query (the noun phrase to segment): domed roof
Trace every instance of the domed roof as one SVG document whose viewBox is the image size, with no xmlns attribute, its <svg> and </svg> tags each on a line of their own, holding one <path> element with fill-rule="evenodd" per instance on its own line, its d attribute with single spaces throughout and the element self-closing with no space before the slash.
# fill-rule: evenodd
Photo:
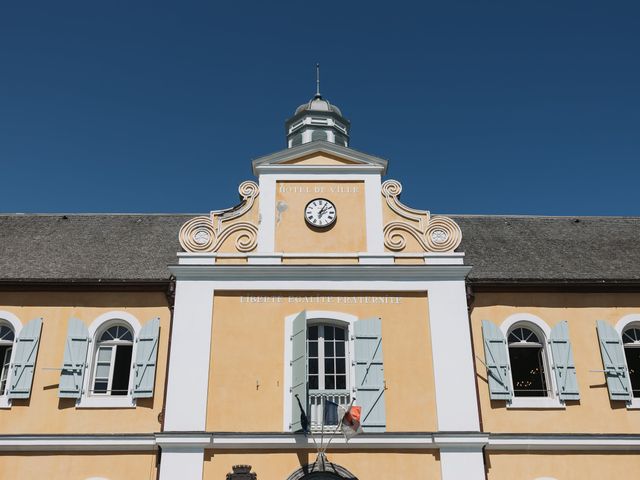
<svg viewBox="0 0 640 480">
<path fill-rule="evenodd" d="M 337 106 L 330 104 L 330 102 L 319 95 L 316 95 L 308 102 L 301 105 L 295 110 L 295 116 L 304 111 L 332 112 L 338 115 L 343 116 L 340 110 Z"/>
</svg>

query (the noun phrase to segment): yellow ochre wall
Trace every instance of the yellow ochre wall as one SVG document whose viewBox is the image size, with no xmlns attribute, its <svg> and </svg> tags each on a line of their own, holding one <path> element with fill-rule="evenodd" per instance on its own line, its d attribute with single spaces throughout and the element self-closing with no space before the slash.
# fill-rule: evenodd
<svg viewBox="0 0 640 480">
<path fill-rule="evenodd" d="M 562 480 L 615 479 L 630 479 L 637 478 L 640 471 L 640 456 L 635 452 L 631 453 L 573 452 L 519 452 L 499 453 L 491 452 L 487 462 L 488 480 L 534 480 L 541 477 Z"/>
<path fill-rule="evenodd" d="M 640 429 L 640 411 L 627 410 L 623 402 L 610 402 L 603 373 L 588 371 L 603 369 L 595 320 L 604 320 L 613 326 L 624 316 L 633 313 L 640 313 L 640 295 L 631 293 L 477 293 L 474 300 L 471 322 L 475 355 L 484 360 L 484 351 L 481 327 L 482 320 L 490 320 L 499 326 L 508 316 L 518 313 L 529 313 L 541 318 L 552 328 L 559 322 L 565 319 L 568 323 L 581 398 L 579 402 L 567 402 L 566 409 L 549 410 L 529 409 L 506 409 L 504 401 L 490 401 L 486 377 L 486 369 L 479 360 L 475 361 L 483 430 L 493 432 L 536 433 L 546 432 L 559 433 L 638 433 Z"/>
<path fill-rule="evenodd" d="M 292 253 L 331 253 L 362 252 L 366 251 L 365 199 L 363 182 L 303 182 L 279 181 L 276 185 L 276 203 L 275 250 L 279 252 Z M 336 207 L 337 219 L 333 225 L 325 229 L 312 229 L 306 224 L 304 210 L 308 202 L 317 198 L 325 198 L 333 202 Z M 277 209 L 279 202 L 286 204 L 286 210 L 279 213 Z"/>
<path fill-rule="evenodd" d="M 33 318 L 43 317 L 43 324 L 30 400 L 14 400 L 11 409 L 0 409 L 0 434 L 35 433 L 64 434 L 97 433 L 132 433 L 153 432 L 161 430 L 158 415 L 162 411 L 170 322 L 170 313 L 165 294 L 152 292 L 0 292 L 0 310 L 8 311 L 16 315 L 24 325 Z M 79 409 L 75 407 L 75 399 L 58 399 L 59 370 L 44 370 L 44 368 L 61 368 L 63 361 L 68 322 L 71 316 L 81 320 L 88 326 L 101 314 L 116 310 L 130 313 L 140 321 L 141 325 L 156 317 L 160 317 L 160 333 L 154 397 L 149 399 L 139 399 L 136 408 L 120 409 Z"/>
<path fill-rule="evenodd" d="M 0 454 L 0 480 L 40 480 L 44 478 L 48 480 L 83 480 L 96 477 L 111 480 L 156 480 L 156 455 L 152 452 L 107 453 L 103 454 L 78 452 L 60 453 L 36 452 L 22 453 Z"/>
<path fill-rule="evenodd" d="M 382 317 L 384 372 L 386 384 L 386 415 L 388 431 L 436 431 L 435 398 L 427 299 L 426 293 L 399 293 L 398 303 L 352 303 L 364 297 L 372 297 L 373 293 L 323 293 L 322 298 L 314 298 L 318 293 L 264 292 L 218 292 L 214 297 L 211 364 L 209 382 L 207 431 L 283 431 L 283 394 L 285 317 L 306 310 L 338 311 L 355 315 L 361 318 Z M 260 302 L 247 303 L 254 295 Z"/>
<path fill-rule="evenodd" d="M 423 478 L 431 480 L 441 479 L 438 453 L 434 451 L 401 451 L 387 452 L 355 451 L 351 450 L 347 453 L 335 453 L 330 451 L 327 455 L 328 460 L 345 468 L 360 480 L 399 479 Z M 203 480 L 214 480 L 226 478 L 226 474 L 232 471 L 232 465 L 247 464 L 252 466 L 252 471 L 256 473 L 258 479 L 286 479 L 302 466 L 314 462 L 316 454 L 290 452 L 278 453 L 230 452 L 219 452 L 206 451 L 205 456 Z"/>
</svg>

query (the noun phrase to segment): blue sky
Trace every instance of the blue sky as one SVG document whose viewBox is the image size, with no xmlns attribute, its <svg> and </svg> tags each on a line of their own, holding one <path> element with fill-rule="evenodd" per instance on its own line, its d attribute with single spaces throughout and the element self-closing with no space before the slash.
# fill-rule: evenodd
<svg viewBox="0 0 640 480">
<path fill-rule="evenodd" d="M 283 121 L 314 94 L 315 62 L 322 64 L 322 91 L 352 122 L 352 147 L 390 160 L 389 177 L 403 182 L 403 202 L 438 213 L 581 215 L 640 215 L 640 2 L 565 1 L 337 2 L 139 2 L 125 1 L 91 2 L 84 1 L 5 2 L 0 8 L 0 212 L 202 212 L 236 204 L 238 183 L 252 177 L 250 159 L 285 148 Z"/>
</svg>

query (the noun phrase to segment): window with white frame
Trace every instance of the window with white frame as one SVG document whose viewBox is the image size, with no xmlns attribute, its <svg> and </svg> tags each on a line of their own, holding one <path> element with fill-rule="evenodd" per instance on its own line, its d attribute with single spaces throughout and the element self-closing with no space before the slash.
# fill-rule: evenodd
<svg viewBox="0 0 640 480">
<path fill-rule="evenodd" d="M 548 397 L 551 391 L 548 373 L 544 334 L 535 327 L 527 323 L 520 323 L 510 328 L 508 335 L 508 349 L 513 388 L 513 396 L 518 397 Z"/>
<path fill-rule="evenodd" d="M 1 370 L 0 375 L 0 396 L 6 394 L 7 384 L 9 375 L 11 358 L 15 337 L 15 331 L 8 325 L 4 324 L 0 324 L 0 366 Z"/>
<path fill-rule="evenodd" d="M 631 383 L 632 395 L 635 398 L 640 398 L 640 325 L 634 323 L 623 330 L 622 337 L 624 352 L 629 373 L 629 379 Z"/>
<path fill-rule="evenodd" d="M 134 336 L 130 328 L 122 324 L 114 324 L 100 331 L 97 337 L 95 349 L 93 375 L 91 383 L 91 395 L 104 395 L 119 396 L 128 395 L 130 379 Z"/>
<path fill-rule="evenodd" d="M 326 401 L 330 401 L 346 407 L 350 403 L 349 384 L 349 367 L 348 356 L 349 352 L 348 331 L 347 327 L 339 326 L 334 324 L 316 323 L 308 326 L 307 337 L 307 361 L 310 419 L 312 429 L 321 428 L 323 423 L 328 426 L 337 423 L 337 419 L 323 418 L 323 406 Z"/>
</svg>

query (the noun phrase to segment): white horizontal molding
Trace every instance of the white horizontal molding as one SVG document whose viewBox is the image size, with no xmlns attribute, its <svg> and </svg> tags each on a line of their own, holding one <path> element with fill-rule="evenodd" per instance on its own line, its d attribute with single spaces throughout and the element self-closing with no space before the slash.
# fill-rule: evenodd
<svg viewBox="0 0 640 480">
<path fill-rule="evenodd" d="M 380 175 L 384 174 L 385 167 L 378 165 L 301 165 L 292 164 L 288 165 L 265 165 L 256 167 L 255 171 L 257 175 L 269 174 L 284 175 L 314 175 L 316 180 L 319 180 L 317 175 L 330 175 L 332 180 L 343 179 L 347 175 L 352 175 L 375 174 Z"/>
<path fill-rule="evenodd" d="M 317 282 L 328 281 L 346 281 L 367 282 L 367 286 L 359 283 L 358 288 L 363 288 L 374 291 L 377 283 L 393 281 L 406 282 L 464 280 L 472 267 L 464 265 L 258 265 L 173 265 L 168 267 L 177 280 L 238 281 L 294 281 L 301 282 L 296 287 L 307 281 L 311 283 L 315 290 Z M 307 285 L 305 289 L 311 287 Z"/>
<path fill-rule="evenodd" d="M 156 433 L 155 438 L 157 445 L 163 448 L 170 448 L 174 450 L 183 448 L 186 449 L 203 448 L 210 447 L 212 438 L 211 434 L 200 432 L 167 432 L 163 433 Z"/>
<path fill-rule="evenodd" d="M 575 451 L 584 450 L 640 450 L 640 435 L 616 434 L 607 435 L 597 434 L 518 434 L 490 434 L 486 450 L 555 450 L 562 451 L 571 450 Z"/>
<path fill-rule="evenodd" d="M 104 434 L 102 435 L 0 435 L 0 451 L 119 451 L 123 450 L 134 451 L 141 451 L 154 450 L 156 446 L 156 441 L 153 434 Z"/>
</svg>

